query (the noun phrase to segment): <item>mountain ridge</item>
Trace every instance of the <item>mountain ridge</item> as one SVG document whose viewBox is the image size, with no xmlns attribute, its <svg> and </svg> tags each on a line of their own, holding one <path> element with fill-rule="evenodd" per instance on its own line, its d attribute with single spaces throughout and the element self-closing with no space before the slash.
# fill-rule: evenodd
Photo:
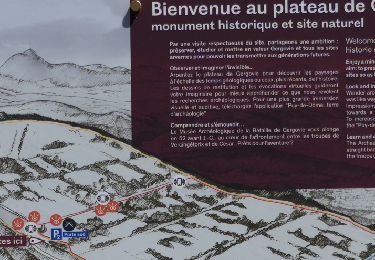
<svg viewBox="0 0 375 260">
<path fill-rule="evenodd" d="M 25 119 L 37 116 L 48 118 L 62 122 L 72 122 L 82 126 L 104 131 L 113 136 L 122 140 L 131 140 L 130 70 L 120 67 L 110 68 L 101 64 L 93 64 L 85 66 L 80 66 L 73 63 L 51 64 L 41 57 L 33 49 L 29 49 L 24 52 L 13 55 L 0 67 L 0 92 L 2 96 L 0 100 L 0 111 L 8 116 L 1 116 L 0 120 L 16 118 L 20 116 Z"/>
<path fill-rule="evenodd" d="M 85 87 L 90 87 L 97 86 L 98 80 L 97 75 L 107 76 L 106 80 L 101 82 L 103 86 L 118 84 L 130 84 L 130 70 L 122 67 L 117 67 L 111 68 L 101 64 L 94 64 L 82 66 L 72 63 L 51 64 L 41 57 L 32 49 L 29 49 L 22 53 L 18 53 L 10 57 L 0 68 L 0 74 L 6 76 L 10 76 L 16 79 L 20 79 L 35 82 L 48 79 L 52 82 L 59 86 L 70 86 L 67 79 L 74 80 L 77 82 L 77 76 L 79 81 L 86 81 L 86 86 L 82 84 Z M 89 82 L 90 77 L 94 78 Z"/>
</svg>

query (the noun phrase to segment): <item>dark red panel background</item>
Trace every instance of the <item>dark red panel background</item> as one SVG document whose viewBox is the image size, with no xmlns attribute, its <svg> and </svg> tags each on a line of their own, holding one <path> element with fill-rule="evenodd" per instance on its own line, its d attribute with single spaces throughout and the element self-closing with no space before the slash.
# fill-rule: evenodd
<svg viewBox="0 0 375 260">
<path fill-rule="evenodd" d="M 370 7 L 370 2 L 365 2 L 367 8 L 364 13 L 345 13 L 344 8 L 345 1 L 339 1 L 339 14 L 283 14 L 274 19 L 272 13 L 273 3 L 285 3 L 267 1 L 269 14 L 265 15 L 246 15 L 246 8 L 248 2 L 216 1 L 209 0 L 203 1 L 169 1 L 167 5 L 240 4 L 242 11 L 241 15 L 173 16 L 165 16 L 151 17 L 151 1 L 142 1 L 142 8 L 131 28 L 132 56 L 132 100 L 133 144 L 141 149 L 184 169 L 191 171 L 217 182 L 249 188 L 346 188 L 375 187 L 375 159 L 346 159 L 346 134 L 375 134 L 371 129 L 364 131 L 346 129 L 345 83 L 359 83 L 359 78 L 349 79 L 345 77 L 345 59 L 349 57 L 357 59 L 375 57 L 375 55 L 345 55 L 345 39 L 349 37 L 374 38 L 375 14 Z M 170 113 L 169 66 L 226 65 L 235 65 L 242 64 L 251 66 L 257 71 L 306 69 L 313 70 L 339 70 L 340 108 L 315 109 L 311 108 L 295 109 L 231 110 L 207 111 L 205 118 L 171 118 Z M 262 147 L 245 146 L 230 148 L 193 148 L 187 149 L 171 147 L 170 123 L 191 123 L 208 121 L 227 122 L 239 122 L 249 128 L 256 127 L 292 127 L 340 127 L 340 139 L 296 140 L 292 146 Z M 308 40 L 325 38 L 339 40 L 340 51 L 332 52 L 332 57 L 326 58 L 241 59 L 235 60 L 169 60 L 169 41 L 178 42 L 240 40 Z M 205 23 L 214 21 L 216 27 L 218 19 L 223 20 L 249 22 L 254 20 L 266 22 L 278 21 L 280 28 L 267 30 L 263 33 L 259 30 L 170 31 L 151 32 L 151 24 L 176 23 Z M 291 19 L 295 22 L 307 19 L 314 21 L 333 20 L 339 18 L 343 20 L 354 20 L 362 17 L 365 21 L 365 28 L 309 29 L 281 29 L 281 23 Z M 365 79 L 362 83 L 375 83 L 373 79 Z"/>
</svg>

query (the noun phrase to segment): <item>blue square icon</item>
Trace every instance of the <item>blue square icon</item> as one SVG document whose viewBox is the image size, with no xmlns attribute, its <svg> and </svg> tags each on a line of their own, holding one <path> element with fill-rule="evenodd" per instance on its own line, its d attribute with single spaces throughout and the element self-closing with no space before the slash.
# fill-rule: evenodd
<svg viewBox="0 0 375 260">
<path fill-rule="evenodd" d="M 56 228 L 58 229 L 51 229 L 51 240 L 62 240 L 62 229 L 60 228 Z"/>
</svg>

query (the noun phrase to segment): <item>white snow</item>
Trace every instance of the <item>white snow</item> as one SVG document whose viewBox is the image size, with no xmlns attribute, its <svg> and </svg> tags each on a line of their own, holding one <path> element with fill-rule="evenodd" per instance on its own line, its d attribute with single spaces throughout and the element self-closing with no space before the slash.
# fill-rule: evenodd
<svg viewBox="0 0 375 260">
<path fill-rule="evenodd" d="M 273 253 L 268 247 L 271 247 L 275 249 L 280 249 L 283 253 L 296 255 L 299 253 L 297 249 L 283 243 L 281 246 L 278 241 L 274 241 L 269 239 L 264 236 L 260 235 L 252 238 L 244 242 L 233 247 L 221 254 L 215 257 L 214 259 L 223 260 L 229 259 L 244 260 L 248 259 L 265 260 L 286 260 L 278 255 Z"/>
<path fill-rule="evenodd" d="M 5 182 L 9 182 L 13 181 L 17 179 L 20 179 L 20 175 L 14 173 L 10 173 L 4 174 L 5 173 L 0 173 L 0 180 Z"/>
<path fill-rule="evenodd" d="M 165 204 L 168 209 L 169 204 L 170 205 L 182 205 L 183 203 L 174 199 L 173 198 L 164 196 L 160 201 Z"/>
<path fill-rule="evenodd" d="M 218 229 L 223 231 L 226 232 L 233 232 L 239 234 L 245 234 L 247 230 L 247 227 L 243 225 L 238 224 L 234 224 L 218 223 Z"/>
<path fill-rule="evenodd" d="M 121 240 L 108 247 L 94 250 L 89 248 L 90 243 L 84 243 L 71 247 L 74 252 L 88 259 L 96 259 L 100 256 L 105 256 L 109 259 L 154 259 L 152 255 L 144 253 L 149 247 L 164 255 L 173 259 L 183 259 L 195 256 L 226 240 L 233 241 L 233 236 L 225 235 L 208 229 L 215 227 L 220 231 L 228 231 L 243 234 L 247 231 L 246 225 L 220 223 L 205 215 L 207 213 L 216 214 L 225 219 L 235 219 L 245 216 L 255 223 L 261 220 L 273 223 L 280 213 L 286 214 L 285 222 L 295 209 L 288 205 L 283 205 L 249 198 L 237 199 L 246 209 L 234 205 L 226 206 L 221 210 L 230 210 L 239 214 L 238 218 L 217 210 L 209 210 L 183 220 L 198 226 L 194 228 L 185 228 L 181 225 L 173 223 L 167 223 L 148 231 L 129 237 L 133 230 L 147 224 L 135 219 L 131 219 L 109 229 L 109 235 L 94 238 L 91 243 L 98 243 L 120 238 Z M 109 146 L 110 141 L 103 143 L 94 143 L 90 142 L 96 135 L 83 131 L 73 130 L 54 125 L 28 122 L 15 124 L 0 124 L 1 135 L 1 142 L 0 153 L 7 157 L 11 150 L 13 141 L 15 142 L 11 156 L 18 160 L 18 149 L 22 133 L 28 123 L 28 130 L 25 136 L 20 157 L 30 160 L 51 173 L 58 173 L 61 169 L 56 168 L 43 161 L 37 154 L 49 155 L 52 160 L 56 154 L 61 159 L 79 166 L 116 158 L 127 161 L 131 150 L 124 146 L 119 150 Z M 351 224 L 342 220 L 346 225 L 330 227 L 318 218 L 323 214 L 304 210 L 307 214 L 297 219 L 267 231 L 268 237 L 260 234 L 232 248 L 213 259 L 284 259 L 273 253 L 266 247 L 272 247 L 294 257 L 299 253 L 297 246 L 308 246 L 310 243 L 290 233 L 300 229 L 304 235 L 312 238 L 319 233 L 319 229 L 337 232 L 352 239 L 350 250 L 357 255 L 362 251 L 366 250 L 366 245 L 374 242 L 374 235 Z M 35 210 L 40 212 L 42 216 L 41 222 L 49 222 L 49 218 L 54 214 L 59 214 L 64 217 L 89 209 L 75 200 L 75 196 L 69 193 L 65 196 L 55 191 L 57 186 L 61 186 L 61 192 L 65 191 L 69 185 L 57 179 L 46 179 L 38 181 L 28 181 L 22 182 L 25 186 L 45 197 L 35 201 L 24 200 L 20 201 L 10 197 L 2 204 L 25 216 Z M 83 185 L 90 185 L 104 176 L 88 170 L 69 172 L 64 178 L 70 178 Z M 216 195 L 217 191 L 205 187 L 199 190 L 178 189 L 172 188 L 172 193 L 177 192 L 185 201 L 194 201 L 191 195 L 206 196 Z M 148 158 L 141 158 L 128 161 L 144 170 L 154 173 L 166 174 L 170 171 L 156 166 L 154 161 Z M 118 164 L 110 165 L 106 168 L 128 180 L 135 178 L 139 179 L 142 175 Z M 346 255 L 337 248 L 329 247 L 322 248 L 310 246 L 308 248 L 315 252 L 323 259 L 333 259 L 332 253 L 336 252 Z M 157 244 L 160 239 L 172 237 L 176 236 L 191 242 L 192 246 L 185 246 L 172 241 L 173 249 Z M 108 213 L 101 218 L 105 224 L 125 218 L 121 213 Z M 88 218 L 96 217 L 95 211 L 91 211 L 71 217 L 79 223 L 86 223 Z M 46 150 L 41 149 L 57 140 L 72 144 L 65 148 Z M 149 217 L 155 212 L 168 212 L 166 208 L 156 208 L 151 210 L 140 211 L 136 212 L 141 218 L 145 212 Z M 157 231 L 162 227 L 179 232 L 183 230 L 194 237 L 173 234 Z M 163 197 L 160 201 L 168 206 L 182 204 L 170 197 Z M 222 200 L 218 199 L 219 205 L 233 201 L 235 197 L 229 196 Z M 343 238 L 330 234 L 324 234 L 331 240 L 338 242 Z M 37 198 L 30 192 L 24 192 L 24 196 L 32 200 Z M 8 184 L 4 187 L 14 190 L 19 190 L 16 185 Z M 0 188 L 0 197 L 8 194 L 5 189 Z M 77 193 L 81 195 L 81 200 L 85 197 L 86 191 L 81 190 Z M 10 179 L 15 178 L 15 174 L 6 174 L 6 178 Z M 46 235 L 50 236 L 50 228 L 56 228 L 49 224 Z M 205 203 L 195 202 L 209 209 L 211 207 Z M 159 194 L 165 196 L 167 189 L 162 189 Z M 347 253 L 348 257 L 357 258 L 351 253 Z M 256 235 L 256 231 L 252 231 L 247 235 Z M 26 164 L 22 162 L 22 167 L 31 168 Z M 307 260 L 316 258 L 304 255 Z M 193 179 L 187 183 L 196 183 Z M 90 199 L 95 200 L 93 194 Z"/>
<path fill-rule="evenodd" d="M 132 179 L 140 180 L 144 175 L 135 171 L 132 170 L 122 165 L 118 164 L 114 165 L 110 165 L 106 167 L 108 170 L 118 175 L 123 177 L 126 181 L 130 181 Z"/>
<path fill-rule="evenodd" d="M 364 245 L 368 243 L 369 239 L 374 239 L 374 235 L 369 232 L 363 230 L 351 224 L 347 224 L 349 225 L 342 226 L 338 226 L 330 227 L 330 229 L 329 230 L 338 232 L 343 235 L 351 238 L 351 237 L 355 238 L 355 241 Z M 350 248 L 352 249 L 350 250 L 354 250 L 355 246 L 354 248 L 353 243 Z"/>
<path fill-rule="evenodd" d="M 21 189 L 15 184 L 5 184 L 4 187 L 9 190 L 12 191 L 18 191 Z"/>
<path fill-rule="evenodd" d="M 76 184 L 87 185 L 93 185 L 93 181 L 94 182 L 98 183 L 101 178 L 107 179 L 106 178 L 106 177 L 95 172 L 88 170 L 83 170 L 79 171 L 75 171 L 64 175 L 65 179 L 71 178 Z"/>
<path fill-rule="evenodd" d="M 129 161 L 132 165 L 136 165 L 136 166 L 154 174 L 161 173 L 159 174 L 165 175 L 168 173 L 166 169 L 155 167 L 155 161 L 148 158 L 140 158 L 133 160 Z"/>
<path fill-rule="evenodd" d="M 34 194 L 31 192 L 27 191 L 22 193 L 24 197 L 28 198 L 26 199 L 37 201 L 38 199 L 38 197 Z"/>
<path fill-rule="evenodd" d="M 8 193 L 4 188 L 0 187 L 0 196 L 8 195 Z"/>
</svg>

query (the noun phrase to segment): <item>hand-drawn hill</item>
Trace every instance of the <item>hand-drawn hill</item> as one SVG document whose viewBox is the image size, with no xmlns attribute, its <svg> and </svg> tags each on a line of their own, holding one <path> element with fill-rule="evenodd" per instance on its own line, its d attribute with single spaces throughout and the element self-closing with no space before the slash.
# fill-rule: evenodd
<svg viewBox="0 0 375 260">
<path fill-rule="evenodd" d="M 34 50 L 29 49 L 24 52 L 13 55 L 0 68 L 0 119 L 4 120 L 21 119 L 45 119 L 69 123 L 74 123 L 84 127 L 102 131 L 115 137 L 127 140 L 131 140 L 130 97 L 130 70 L 122 67 L 110 68 L 104 65 L 97 64 L 85 66 L 80 66 L 72 63 L 56 64 L 51 64 L 38 55 Z"/>
</svg>

